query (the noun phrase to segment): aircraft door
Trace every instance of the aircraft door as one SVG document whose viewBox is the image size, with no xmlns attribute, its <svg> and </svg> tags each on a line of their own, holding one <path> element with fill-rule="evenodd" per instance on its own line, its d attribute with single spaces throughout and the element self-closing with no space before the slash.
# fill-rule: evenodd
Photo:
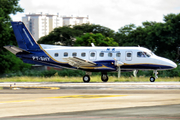
<svg viewBox="0 0 180 120">
<path fill-rule="evenodd" d="M 97 55 L 96 51 L 90 51 L 89 58 L 91 60 L 96 60 L 97 56 Z"/>
<path fill-rule="evenodd" d="M 126 61 L 131 61 L 132 59 L 132 51 L 126 51 L 126 56 L 125 54 Z"/>
</svg>

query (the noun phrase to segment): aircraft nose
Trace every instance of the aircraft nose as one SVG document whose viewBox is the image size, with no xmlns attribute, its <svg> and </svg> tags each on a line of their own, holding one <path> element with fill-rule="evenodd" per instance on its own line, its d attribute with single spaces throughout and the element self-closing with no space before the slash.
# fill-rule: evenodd
<svg viewBox="0 0 180 120">
<path fill-rule="evenodd" d="M 178 67 L 177 66 L 177 64 L 173 62 L 172 61 L 171 66 L 174 68 Z"/>
<path fill-rule="evenodd" d="M 167 66 L 167 69 L 173 69 L 177 67 L 177 64 L 170 60 L 162 57 L 158 57 L 160 64 Z"/>
<path fill-rule="evenodd" d="M 177 67 L 177 64 L 172 61 L 167 59 L 166 61 L 168 66 L 172 67 L 173 69 Z"/>
</svg>

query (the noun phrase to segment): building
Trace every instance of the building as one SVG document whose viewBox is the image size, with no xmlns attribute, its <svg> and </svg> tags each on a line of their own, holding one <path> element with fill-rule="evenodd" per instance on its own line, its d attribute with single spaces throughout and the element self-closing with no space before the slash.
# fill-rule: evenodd
<svg viewBox="0 0 180 120">
<path fill-rule="evenodd" d="M 57 14 L 58 15 L 50 14 L 37 13 L 33 13 L 31 14 L 26 14 L 26 16 L 21 18 L 23 19 L 22 20 L 28 28 L 31 33 L 35 39 L 37 42 L 39 38 L 43 36 L 48 35 L 54 28 L 62 26 L 62 17 Z"/>
<path fill-rule="evenodd" d="M 25 17 L 22 17 L 22 20 L 28 28 L 31 33 L 37 42 L 40 37 L 41 37 L 49 34 L 54 28 L 59 27 L 71 25 L 79 25 L 85 23 L 90 23 L 89 16 L 72 16 L 74 15 L 68 16 L 60 16 L 59 13 L 55 14 L 51 14 L 45 13 L 47 14 L 41 13 L 29 13 L 28 15 L 27 13 Z"/>
<path fill-rule="evenodd" d="M 87 23 L 90 23 L 89 16 L 76 16 L 70 15 L 72 16 L 63 16 L 63 26 L 74 25 L 79 25 Z"/>
</svg>

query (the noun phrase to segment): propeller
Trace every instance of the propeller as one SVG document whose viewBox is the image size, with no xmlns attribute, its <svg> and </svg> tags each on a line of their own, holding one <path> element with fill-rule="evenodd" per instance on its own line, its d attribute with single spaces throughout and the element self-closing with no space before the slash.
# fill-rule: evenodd
<svg viewBox="0 0 180 120">
<path fill-rule="evenodd" d="M 137 77 L 138 70 L 134 70 L 133 73 L 134 77 Z"/>
<path fill-rule="evenodd" d="M 120 78 L 121 74 L 121 69 L 119 65 L 118 70 L 118 78 Z"/>
<path fill-rule="evenodd" d="M 114 57 L 115 63 L 115 64 L 118 68 L 118 78 L 120 78 L 121 74 L 121 67 L 120 66 L 124 65 L 124 63 L 120 61 L 115 58 Z"/>
</svg>

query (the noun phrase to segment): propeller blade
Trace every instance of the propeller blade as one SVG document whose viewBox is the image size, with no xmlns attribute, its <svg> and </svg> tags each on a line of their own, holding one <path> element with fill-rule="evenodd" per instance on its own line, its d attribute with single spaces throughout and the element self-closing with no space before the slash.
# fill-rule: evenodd
<svg viewBox="0 0 180 120">
<path fill-rule="evenodd" d="M 138 70 L 134 70 L 133 73 L 134 77 L 137 77 Z"/>
<path fill-rule="evenodd" d="M 119 65 L 118 70 L 118 78 L 120 78 L 121 74 L 121 69 Z"/>
</svg>

